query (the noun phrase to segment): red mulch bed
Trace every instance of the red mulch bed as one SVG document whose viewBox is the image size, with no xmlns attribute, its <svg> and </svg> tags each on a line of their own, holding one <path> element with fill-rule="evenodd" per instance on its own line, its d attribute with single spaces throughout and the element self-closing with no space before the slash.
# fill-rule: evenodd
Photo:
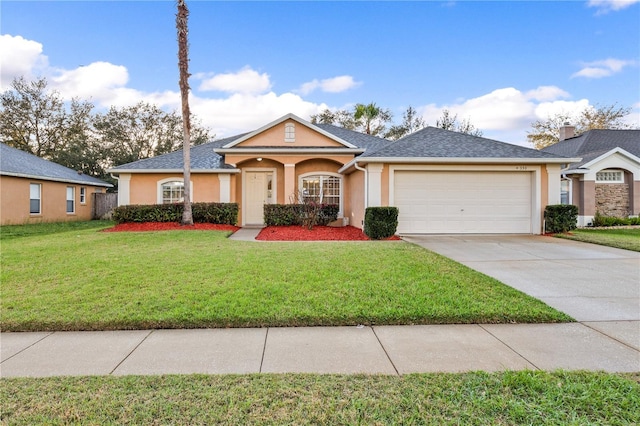
<svg viewBox="0 0 640 426">
<path fill-rule="evenodd" d="M 364 241 L 369 239 L 361 230 L 352 226 L 339 227 L 317 226 L 310 230 L 302 226 L 270 226 L 263 229 L 256 238 L 257 240 L 270 241 Z M 401 240 L 396 236 L 392 236 L 387 240 Z"/>
<path fill-rule="evenodd" d="M 235 232 L 240 228 L 232 225 L 227 225 L 204 223 L 197 223 L 192 226 L 183 226 L 176 222 L 135 222 L 133 223 L 126 223 L 118 224 L 111 228 L 106 229 L 102 232 L 135 232 L 156 231 L 179 230 L 201 230 L 230 231 Z"/>
</svg>

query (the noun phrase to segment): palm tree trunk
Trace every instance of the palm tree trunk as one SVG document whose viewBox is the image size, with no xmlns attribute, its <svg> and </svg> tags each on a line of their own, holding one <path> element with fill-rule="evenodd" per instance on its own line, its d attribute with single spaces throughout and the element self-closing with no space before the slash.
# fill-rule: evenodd
<svg viewBox="0 0 640 426">
<path fill-rule="evenodd" d="M 176 23 L 178 39 L 178 51 L 180 78 L 179 83 L 181 95 L 182 114 L 183 124 L 183 162 L 184 176 L 183 180 L 184 184 L 184 207 L 182 221 L 182 225 L 193 225 L 193 221 L 191 204 L 190 183 L 190 127 L 189 88 L 188 80 L 189 76 L 188 67 L 188 16 L 189 12 L 184 0 L 177 0 L 177 6 L 178 12 L 176 16 Z"/>
</svg>

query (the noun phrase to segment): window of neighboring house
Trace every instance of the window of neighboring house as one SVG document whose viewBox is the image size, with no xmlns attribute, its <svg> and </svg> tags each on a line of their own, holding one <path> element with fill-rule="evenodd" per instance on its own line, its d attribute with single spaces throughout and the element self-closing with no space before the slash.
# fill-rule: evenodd
<svg viewBox="0 0 640 426">
<path fill-rule="evenodd" d="M 41 214 L 41 184 L 30 183 L 30 214 Z"/>
<path fill-rule="evenodd" d="M 560 196 L 561 198 L 560 203 L 563 204 L 568 205 L 566 204 L 571 204 L 571 199 L 570 195 L 571 189 L 571 183 L 570 179 L 562 179 L 561 182 L 561 187 Z"/>
<path fill-rule="evenodd" d="M 66 211 L 68 214 L 75 213 L 75 187 L 72 186 L 68 186 L 66 192 Z"/>
<path fill-rule="evenodd" d="M 80 203 L 82 204 L 86 204 L 86 187 L 81 187 L 80 190 Z"/>
<path fill-rule="evenodd" d="M 182 181 L 170 181 L 162 184 L 162 203 L 165 204 L 184 202 L 184 185 Z"/>
<path fill-rule="evenodd" d="M 309 175 L 301 178 L 302 182 L 302 192 L 303 202 L 313 201 L 318 203 L 327 204 L 333 204 L 340 206 L 341 190 L 341 178 L 336 176 L 326 175 Z"/>
<path fill-rule="evenodd" d="M 596 173 L 596 182 L 605 183 L 624 183 L 624 176 L 623 171 L 619 170 L 606 169 Z"/>
<path fill-rule="evenodd" d="M 287 123 L 285 126 L 285 142 L 295 142 L 295 124 L 291 123 Z"/>
</svg>

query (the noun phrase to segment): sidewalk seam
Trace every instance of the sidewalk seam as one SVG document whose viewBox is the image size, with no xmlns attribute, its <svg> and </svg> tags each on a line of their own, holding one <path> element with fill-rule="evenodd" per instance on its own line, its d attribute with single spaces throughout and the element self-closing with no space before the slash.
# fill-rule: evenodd
<svg viewBox="0 0 640 426">
<path fill-rule="evenodd" d="M 39 339 L 30 345 L 24 348 L 7 358 L 0 361 L 0 364 L 20 354 L 30 348 L 34 346 L 43 340 L 54 334 L 56 332 L 48 332 L 48 334 Z"/>
<path fill-rule="evenodd" d="M 537 370 L 542 371 L 542 369 L 535 364 L 535 363 L 528 359 L 519 352 L 505 342 L 501 339 L 496 336 L 480 324 L 475 324 L 478 326 L 487 333 L 515 353 L 524 360 L 530 364 Z"/>
<path fill-rule="evenodd" d="M 394 369 L 394 372 L 395 370 L 397 376 L 400 376 L 400 374 L 394 363 L 391 358 L 385 347 L 378 336 L 373 326 L 370 326 L 371 329 L 373 333 L 384 352 L 387 358 Z"/>
<path fill-rule="evenodd" d="M 604 332 L 590 326 L 584 322 L 577 322 L 580 324 L 598 333 L 619 343 L 629 348 L 638 352 L 640 352 L 638 349 L 630 345 L 625 342 L 618 339 Z M 589 322 L 612 322 L 621 321 L 619 320 L 615 320 L 611 321 L 586 321 Z"/>
<path fill-rule="evenodd" d="M 267 327 L 266 330 L 264 341 L 262 354 L 260 366 L 259 371 L 259 373 L 262 373 L 263 366 L 266 349 L 267 340 L 269 331 L 269 327 Z"/>
<path fill-rule="evenodd" d="M 151 335 L 154 331 L 155 330 L 149 330 L 149 333 L 131 350 L 114 368 L 110 371 L 108 375 L 112 375 L 123 362 L 127 360 L 134 351 Z"/>
</svg>

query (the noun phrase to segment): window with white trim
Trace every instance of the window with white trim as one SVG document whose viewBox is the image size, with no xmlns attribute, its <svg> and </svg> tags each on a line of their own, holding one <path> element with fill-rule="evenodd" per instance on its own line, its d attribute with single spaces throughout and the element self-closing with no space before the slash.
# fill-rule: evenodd
<svg viewBox="0 0 640 426">
<path fill-rule="evenodd" d="M 41 214 L 41 184 L 31 183 L 30 186 L 30 214 Z"/>
<path fill-rule="evenodd" d="M 624 183 L 624 175 L 622 170 L 605 169 L 596 173 L 596 182 L 605 183 Z"/>
<path fill-rule="evenodd" d="M 80 190 L 80 203 L 82 204 L 86 204 L 86 187 L 81 187 Z"/>
<path fill-rule="evenodd" d="M 66 189 L 66 212 L 69 214 L 75 213 L 75 187 L 69 185 Z"/>
<path fill-rule="evenodd" d="M 323 204 L 334 204 L 340 206 L 341 192 L 341 178 L 336 176 L 317 174 L 319 175 L 311 175 L 302 177 L 302 191 L 303 202 L 307 202 L 311 201 Z"/>
<path fill-rule="evenodd" d="M 560 199 L 560 203 L 566 205 L 571 204 L 570 193 L 571 185 L 571 181 L 568 179 L 562 179 L 561 182 Z"/>
<path fill-rule="evenodd" d="M 184 185 L 182 181 L 170 181 L 162 184 L 161 190 L 162 192 L 162 203 L 165 204 L 184 202 Z"/>
<path fill-rule="evenodd" d="M 284 141 L 287 142 L 295 142 L 295 124 L 293 123 L 289 123 L 285 124 L 285 137 Z"/>
</svg>

